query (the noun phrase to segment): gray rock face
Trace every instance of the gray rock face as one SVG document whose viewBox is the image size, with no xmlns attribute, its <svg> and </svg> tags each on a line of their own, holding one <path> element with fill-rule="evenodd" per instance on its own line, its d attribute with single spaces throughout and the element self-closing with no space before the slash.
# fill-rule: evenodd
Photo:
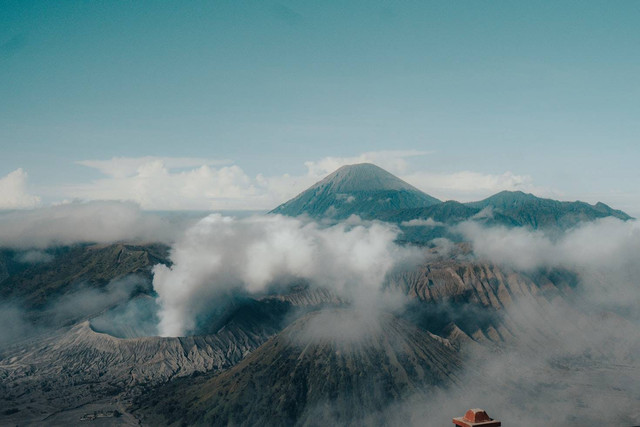
<svg viewBox="0 0 640 427">
<path fill-rule="evenodd" d="M 108 402 L 127 401 L 146 387 L 150 387 L 177 377 L 187 376 L 197 372 L 215 371 L 232 366 L 265 341 L 270 335 L 266 330 L 251 332 L 234 327 L 224 328 L 214 335 L 173 338 L 151 337 L 128 339 L 120 339 L 93 331 L 87 321 L 64 331 L 6 350 L 0 357 L 0 409 L 11 412 L 12 408 L 20 409 L 10 417 L 0 417 L 2 423 L 18 420 L 22 422 L 39 422 L 54 414 L 106 399 Z"/>
<path fill-rule="evenodd" d="M 462 344 L 465 339 L 469 338 L 479 343 L 498 344 L 507 343 L 520 334 L 520 326 L 506 315 L 514 301 L 529 301 L 533 305 L 546 306 L 549 300 L 568 297 L 574 294 L 578 281 L 577 274 L 564 270 L 543 271 L 527 274 L 511 270 L 491 264 L 449 260 L 442 260 L 425 264 L 418 268 L 392 276 L 388 286 L 389 290 L 401 292 L 413 299 L 413 304 L 409 305 L 408 316 L 416 323 L 435 333 L 448 337 L 452 342 Z"/>
<path fill-rule="evenodd" d="M 176 378 L 223 370 L 233 366 L 279 331 L 298 314 L 293 312 L 293 301 L 303 310 L 307 306 L 324 303 L 334 297 L 325 291 L 312 292 L 304 286 L 289 297 L 285 294 L 261 300 L 242 298 L 235 301 L 221 317 L 203 326 L 198 336 L 167 338 L 153 336 L 124 339 L 96 331 L 90 322 L 109 319 L 102 316 L 65 328 L 23 340 L 0 350 L 0 425 L 15 423 L 42 423 L 46 425 L 74 425 L 80 418 L 122 423 L 137 422 L 127 411 L 131 399 L 145 390 Z M 123 414 L 114 419 L 113 414 Z"/>
</svg>

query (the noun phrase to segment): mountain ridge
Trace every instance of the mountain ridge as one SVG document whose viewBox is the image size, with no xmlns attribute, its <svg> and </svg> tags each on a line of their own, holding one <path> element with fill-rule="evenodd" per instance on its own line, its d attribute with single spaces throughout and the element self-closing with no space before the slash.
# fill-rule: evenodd
<svg viewBox="0 0 640 427">
<path fill-rule="evenodd" d="M 290 200 L 273 209 L 270 213 L 297 216 L 305 214 L 313 218 L 321 218 L 344 219 L 354 214 L 364 217 L 375 217 L 377 212 L 396 209 L 413 208 L 437 204 L 441 201 L 423 192 L 379 167 L 369 163 L 363 163 L 343 166 Z"/>
<path fill-rule="evenodd" d="M 315 219 L 341 220 L 355 214 L 366 220 L 380 220 L 403 225 L 418 225 L 416 221 L 412 224 L 407 224 L 414 220 L 433 220 L 429 227 L 451 225 L 468 220 L 480 221 L 488 225 L 523 226 L 535 229 L 564 229 L 575 227 L 578 223 L 611 216 L 625 221 L 633 218 L 623 211 L 614 209 L 599 201 L 593 205 L 580 201 L 561 201 L 540 197 L 520 191 L 502 191 L 479 201 L 463 203 L 453 200 L 441 201 L 423 192 L 381 168 L 369 163 L 342 166 L 292 199 L 275 208 L 270 213 L 292 216 L 306 215 Z M 410 240 L 442 237 L 437 233 L 417 234 L 412 230 Z"/>
</svg>

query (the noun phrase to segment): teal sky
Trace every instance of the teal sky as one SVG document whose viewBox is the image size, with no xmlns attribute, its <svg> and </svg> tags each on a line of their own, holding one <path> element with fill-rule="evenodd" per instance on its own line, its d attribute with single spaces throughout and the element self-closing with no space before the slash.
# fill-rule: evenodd
<svg viewBox="0 0 640 427">
<path fill-rule="evenodd" d="M 443 175 L 467 171 L 488 176 L 510 173 L 530 178 L 530 188 L 568 199 L 598 200 L 640 214 L 640 22 L 640 1 L 519 1 L 353 1 L 299 2 L 239 1 L 177 2 L 73 1 L 45 2 L 0 0 L 0 179 L 21 167 L 28 175 L 28 193 L 39 196 L 42 204 L 89 194 L 90 183 L 106 178 L 99 170 L 76 162 L 124 157 L 143 157 L 219 159 L 236 166 L 252 181 L 259 174 L 270 177 L 307 175 L 304 162 L 331 157 L 347 158 L 385 150 L 417 150 L 428 154 L 406 158 L 405 176 L 422 171 Z M 104 191 L 105 197 L 118 198 L 116 190 Z M 255 207 L 250 202 L 227 207 Z"/>
</svg>

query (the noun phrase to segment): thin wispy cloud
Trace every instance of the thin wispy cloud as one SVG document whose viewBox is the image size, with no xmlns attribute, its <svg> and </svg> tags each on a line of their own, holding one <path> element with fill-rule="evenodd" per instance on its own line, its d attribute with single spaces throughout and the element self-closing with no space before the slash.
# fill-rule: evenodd
<svg viewBox="0 0 640 427">
<path fill-rule="evenodd" d="M 438 198 L 445 200 L 453 199 L 464 202 L 477 200 L 505 190 L 512 191 L 521 191 L 542 196 L 553 194 L 557 196 L 557 192 L 536 186 L 535 187 L 532 176 L 515 174 L 509 171 L 499 174 L 495 174 L 470 171 L 464 171 L 445 173 L 435 173 L 420 171 L 414 171 L 400 176 L 405 180 L 420 189 Z"/>
<path fill-rule="evenodd" d="M 156 162 L 161 162 L 165 168 L 169 170 L 193 168 L 203 166 L 221 166 L 233 164 L 230 160 L 222 159 L 211 159 L 192 157 L 167 157 L 146 156 L 142 157 L 116 157 L 106 160 L 82 160 L 75 163 L 95 169 L 106 175 L 118 178 L 136 175 L 145 165 Z"/>
</svg>

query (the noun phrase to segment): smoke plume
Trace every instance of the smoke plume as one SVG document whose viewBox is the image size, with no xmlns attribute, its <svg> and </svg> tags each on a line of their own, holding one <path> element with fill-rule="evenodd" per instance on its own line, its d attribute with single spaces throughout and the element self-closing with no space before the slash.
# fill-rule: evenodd
<svg viewBox="0 0 640 427">
<path fill-rule="evenodd" d="M 154 269 L 154 287 L 159 296 L 160 312 L 160 334 L 167 336 L 181 335 L 195 329 L 198 316 L 211 312 L 219 299 L 233 292 L 260 294 L 275 286 L 289 283 L 297 278 L 307 280 L 314 286 L 327 288 L 344 297 L 360 304 L 372 303 L 381 288 L 387 274 L 398 263 L 417 259 L 419 250 L 401 247 L 394 243 L 399 231 L 391 225 L 377 222 L 368 223 L 354 222 L 325 227 L 316 223 L 280 216 L 258 216 L 242 219 L 211 215 L 190 228 L 174 246 L 171 253 L 172 266 L 157 265 Z"/>
</svg>

